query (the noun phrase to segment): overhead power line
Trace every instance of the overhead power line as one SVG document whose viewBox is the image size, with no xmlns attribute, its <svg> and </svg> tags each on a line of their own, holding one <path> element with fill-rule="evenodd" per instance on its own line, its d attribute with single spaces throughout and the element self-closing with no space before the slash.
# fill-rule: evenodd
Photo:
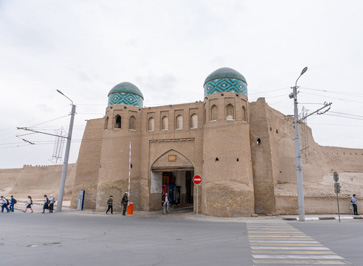
<svg viewBox="0 0 363 266">
<path fill-rule="evenodd" d="M 363 94 L 361 93 L 352 92 L 342 91 L 333 91 L 322 89 L 316 89 L 304 87 L 300 87 L 301 89 L 308 90 L 319 91 L 327 93 L 331 93 L 335 94 L 351 96 L 359 97 L 363 97 Z"/>
<path fill-rule="evenodd" d="M 327 95 L 323 95 L 311 93 L 305 92 L 300 91 L 300 93 L 307 94 L 307 95 L 311 95 L 318 96 L 326 98 L 328 97 L 329 98 L 338 100 L 350 102 L 363 103 L 363 101 L 359 101 L 348 99 L 341 98 L 328 96 Z"/>
</svg>

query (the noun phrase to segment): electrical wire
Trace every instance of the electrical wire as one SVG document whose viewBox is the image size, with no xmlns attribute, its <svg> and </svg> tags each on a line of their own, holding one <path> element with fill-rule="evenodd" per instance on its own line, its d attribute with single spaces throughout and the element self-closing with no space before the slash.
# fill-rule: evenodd
<svg viewBox="0 0 363 266">
<path fill-rule="evenodd" d="M 319 91 L 328 93 L 332 93 L 341 95 L 354 96 L 359 97 L 363 97 L 363 94 L 361 93 L 351 92 L 341 91 L 337 92 L 339 91 L 330 91 L 323 89 L 316 89 L 304 87 L 298 87 L 300 88 L 306 90 L 304 89 L 308 90 Z"/>
<path fill-rule="evenodd" d="M 357 120 L 363 120 L 363 118 L 351 117 L 352 116 L 337 115 L 327 113 L 326 115 L 325 113 L 325 115 L 337 117 L 345 118 Z"/>
<path fill-rule="evenodd" d="M 284 90 L 289 88 L 290 87 L 285 87 L 283 88 L 277 89 L 266 91 L 258 91 L 254 93 L 249 93 L 249 95 L 253 95 L 264 94 L 276 91 Z"/>
<path fill-rule="evenodd" d="M 343 101 L 354 102 L 359 103 L 363 103 L 363 101 L 358 101 L 347 99 L 340 98 L 334 97 L 323 95 L 316 94 L 312 93 L 310 93 L 299 91 L 300 93 L 305 94 L 317 96 L 326 98 L 329 97 L 327 98 L 335 99 Z"/>
<path fill-rule="evenodd" d="M 359 115 L 351 114 L 346 113 L 338 112 L 331 111 L 330 113 L 338 114 L 350 116 L 358 117 L 363 118 L 363 116 Z"/>
</svg>

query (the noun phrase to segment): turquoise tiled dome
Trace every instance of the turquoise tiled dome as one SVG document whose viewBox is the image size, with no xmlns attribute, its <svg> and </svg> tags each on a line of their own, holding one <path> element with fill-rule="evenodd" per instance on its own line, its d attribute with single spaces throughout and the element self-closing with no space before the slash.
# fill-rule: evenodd
<svg viewBox="0 0 363 266">
<path fill-rule="evenodd" d="M 142 93 L 136 86 L 129 82 L 122 82 L 113 87 L 108 94 L 108 106 L 118 104 L 123 104 L 136 106 L 141 107 L 143 107 L 143 102 L 144 98 Z"/>
<path fill-rule="evenodd" d="M 204 83 L 204 95 L 205 97 L 211 94 L 215 93 L 232 92 L 239 93 L 243 94 L 247 96 L 247 82 L 244 76 L 235 70 L 227 67 L 222 68 L 218 69 L 211 73 L 206 79 Z"/>
</svg>

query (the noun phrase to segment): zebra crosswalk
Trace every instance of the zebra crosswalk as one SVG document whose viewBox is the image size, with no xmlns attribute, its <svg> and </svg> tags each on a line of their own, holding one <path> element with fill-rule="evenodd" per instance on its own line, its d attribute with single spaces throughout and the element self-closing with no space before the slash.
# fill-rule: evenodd
<svg viewBox="0 0 363 266">
<path fill-rule="evenodd" d="M 351 265 L 349 262 L 312 238 L 289 224 L 284 222 L 274 223 L 251 223 L 247 223 L 249 242 L 253 259 L 253 263 L 255 266 L 260 265 L 275 265 L 330 265 Z"/>
</svg>

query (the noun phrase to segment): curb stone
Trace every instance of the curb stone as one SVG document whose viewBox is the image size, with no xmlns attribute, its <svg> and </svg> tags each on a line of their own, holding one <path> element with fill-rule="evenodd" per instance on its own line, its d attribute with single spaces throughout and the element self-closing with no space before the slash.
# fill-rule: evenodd
<svg viewBox="0 0 363 266">
<path fill-rule="evenodd" d="M 336 216 L 337 217 L 309 217 L 305 218 L 305 221 L 309 221 L 326 220 L 337 220 L 340 218 Z M 363 217 L 361 216 L 354 216 L 350 217 L 342 217 L 339 219 L 344 220 L 362 219 L 363 219 Z M 299 221 L 300 219 L 296 217 L 285 217 L 287 218 L 282 218 L 282 220 L 294 221 L 293 220 Z"/>
</svg>

